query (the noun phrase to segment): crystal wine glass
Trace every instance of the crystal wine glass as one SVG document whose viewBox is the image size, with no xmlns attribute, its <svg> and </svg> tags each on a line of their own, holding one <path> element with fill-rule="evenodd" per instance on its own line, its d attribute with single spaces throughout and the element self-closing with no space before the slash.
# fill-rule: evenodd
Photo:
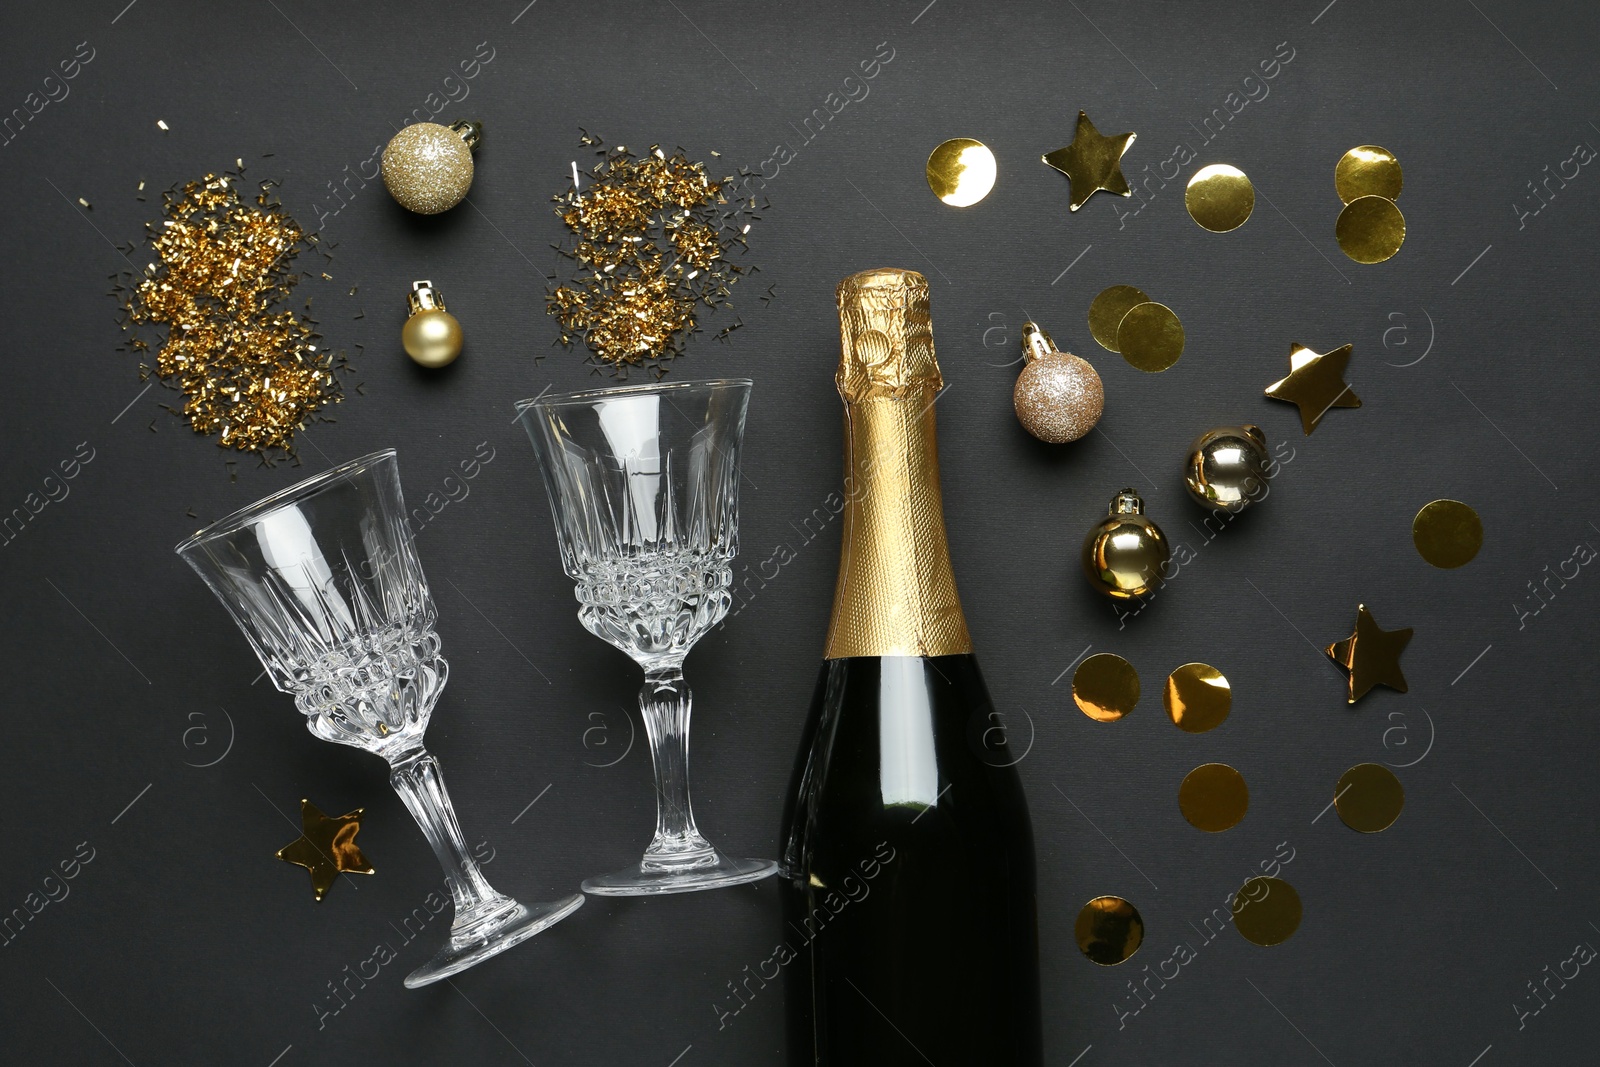
<svg viewBox="0 0 1600 1067">
<path fill-rule="evenodd" d="M 277 688 L 293 695 L 313 735 L 382 755 L 391 765 L 390 781 L 419 824 L 443 867 L 456 909 L 447 945 L 404 980 L 409 989 L 441 980 L 520 943 L 573 912 L 584 900 L 580 894 L 528 907 L 493 890 L 468 851 L 435 757 L 424 748 L 424 732 L 448 674 L 435 630 L 436 612 L 407 521 L 393 449 L 358 458 L 272 495 L 209 526 L 179 545 L 176 552 L 202 577 L 246 635 Z"/>
<path fill-rule="evenodd" d="M 518 414 L 532 441 L 544 475 L 565 570 L 575 581 L 581 624 L 627 654 L 645 670 L 640 706 L 651 748 L 657 791 L 656 833 L 639 865 L 584 881 L 583 890 L 596 895 L 629 896 L 685 892 L 753 882 L 775 873 L 775 862 L 724 858 L 697 829 L 690 801 L 687 752 L 691 699 L 681 668 L 692 645 L 727 615 L 731 602 L 732 560 L 737 550 L 738 460 L 751 382 L 739 379 L 623 387 L 541 397 L 517 403 Z"/>
</svg>

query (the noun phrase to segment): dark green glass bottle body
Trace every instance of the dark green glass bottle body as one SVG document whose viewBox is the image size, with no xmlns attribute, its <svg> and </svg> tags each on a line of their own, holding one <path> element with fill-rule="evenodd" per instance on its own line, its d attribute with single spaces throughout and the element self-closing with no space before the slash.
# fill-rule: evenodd
<svg viewBox="0 0 1600 1067">
<path fill-rule="evenodd" d="M 785 852 L 780 877 L 788 942 L 795 956 L 786 968 L 789 1067 L 1040 1067 L 1042 1061 L 1033 842 L 1025 799 L 1002 719 L 994 711 L 973 655 L 863 656 L 826 660 L 819 678 L 785 815 Z"/>
</svg>

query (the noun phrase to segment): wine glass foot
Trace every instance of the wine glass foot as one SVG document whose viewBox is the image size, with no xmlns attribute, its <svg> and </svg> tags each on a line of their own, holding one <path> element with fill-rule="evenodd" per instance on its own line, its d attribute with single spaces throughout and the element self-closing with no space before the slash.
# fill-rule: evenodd
<svg viewBox="0 0 1600 1067">
<path fill-rule="evenodd" d="M 714 852 L 710 860 L 693 866 L 676 868 L 644 862 L 614 873 L 590 878 L 581 883 L 585 893 L 600 896 L 647 896 L 700 891 L 754 882 L 772 876 L 778 868 L 774 861 L 728 858 Z"/>
<path fill-rule="evenodd" d="M 405 988 L 414 989 L 445 979 L 523 942 L 565 918 L 581 906 L 585 898 L 579 893 L 555 901 L 528 906 L 511 900 L 504 917 L 477 926 L 468 937 L 455 937 L 430 960 L 407 976 L 404 981 Z"/>
</svg>

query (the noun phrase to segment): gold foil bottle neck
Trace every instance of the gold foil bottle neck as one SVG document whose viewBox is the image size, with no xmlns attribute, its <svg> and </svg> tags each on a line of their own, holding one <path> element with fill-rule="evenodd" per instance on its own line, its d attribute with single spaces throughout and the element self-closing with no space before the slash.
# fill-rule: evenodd
<svg viewBox="0 0 1600 1067">
<path fill-rule="evenodd" d="M 836 381 L 845 406 L 845 482 L 841 561 L 825 655 L 830 659 L 873 656 L 936 656 L 971 653 L 972 645 L 955 586 L 943 517 L 933 408 L 943 381 L 934 355 L 927 281 L 920 273 L 881 268 L 852 275 L 837 287 L 842 349 Z"/>
<path fill-rule="evenodd" d="M 853 274 L 838 284 L 837 295 L 841 331 L 842 351 L 836 382 L 845 403 L 877 397 L 899 397 L 928 387 L 936 394 L 942 387 L 942 379 L 933 350 L 928 284 L 924 276 L 914 271 L 882 268 Z"/>
</svg>

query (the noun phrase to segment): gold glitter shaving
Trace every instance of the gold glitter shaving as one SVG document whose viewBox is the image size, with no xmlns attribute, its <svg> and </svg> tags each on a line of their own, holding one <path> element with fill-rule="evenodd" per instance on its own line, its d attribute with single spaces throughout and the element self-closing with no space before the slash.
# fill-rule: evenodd
<svg viewBox="0 0 1600 1067">
<path fill-rule="evenodd" d="M 699 331 L 701 309 L 733 308 L 730 288 L 742 277 L 759 269 L 730 261 L 732 249 L 748 250 L 747 233 L 767 205 L 739 192 L 736 177 L 712 178 L 703 163 L 689 160 L 681 150 L 670 153 L 655 145 L 638 157 L 621 145 L 606 148 L 600 138 L 584 133 L 580 143 L 600 156 L 583 180 L 574 164 L 574 187 L 553 197 L 558 215 L 570 231 L 570 239 L 556 249 L 576 266 L 576 275 L 546 292 L 547 312 L 560 322 L 562 345 L 582 339 L 594 361 L 625 377 L 627 367 L 648 364 L 664 375 L 666 363 L 683 352 L 687 336 Z M 737 320 L 714 334 L 723 340 L 741 324 Z"/>
<path fill-rule="evenodd" d="M 674 247 L 681 258 L 700 270 L 710 270 L 723 253 L 722 244 L 716 231 L 702 223 L 689 221 L 676 228 L 673 235 Z"/>
<path fill-rule="evenodd" d="M 240 199 L 241 172 L 193 180 L 164 194 L 162 220 L 146 224 L 148 243 L 158 258 L 140 276 L 122 275 L 119 292 L 130 349 L 145 354 L 155 347 L 153 374 L 185 395 L 182 412 L 195 432 L 215 436 L 220 447 L 260 454 L 266 463 L 276 455 L 293 456 L 293 437 L 320 409 L 343 398 L 337 374 L 345 368 L 344 356 L 327 351 L 312 319 L 287 307 L 300 276 L 290 270 L 297 255 L 318 242 L 289 217 L 271 194 L 272 182 L 262 183 L 252 202 Z"/>
</svg>

